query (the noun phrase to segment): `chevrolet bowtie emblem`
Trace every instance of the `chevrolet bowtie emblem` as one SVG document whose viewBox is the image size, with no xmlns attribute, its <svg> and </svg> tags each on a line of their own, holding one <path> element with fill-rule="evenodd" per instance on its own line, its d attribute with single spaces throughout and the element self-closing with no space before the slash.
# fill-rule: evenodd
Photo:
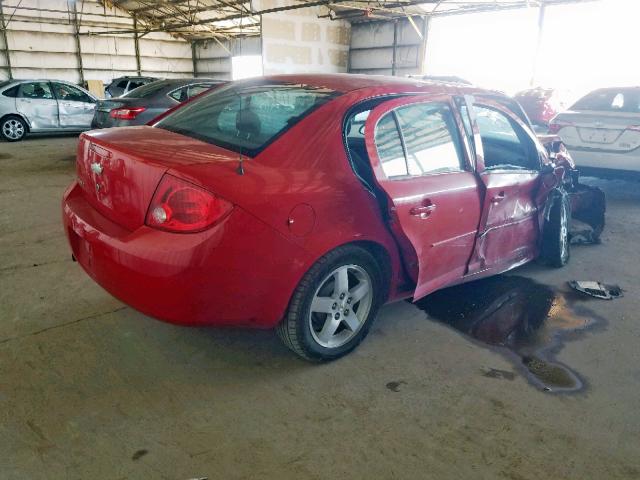
<svg viewBox="0 0 640 480">
<path fill-rule="evenodd" d="M 91 163 L 90 167 L 92 172 L 97 175 L 99 175 L 102 173 L 103 169 L 103 167 L 98 163 Z"/>
</svg>

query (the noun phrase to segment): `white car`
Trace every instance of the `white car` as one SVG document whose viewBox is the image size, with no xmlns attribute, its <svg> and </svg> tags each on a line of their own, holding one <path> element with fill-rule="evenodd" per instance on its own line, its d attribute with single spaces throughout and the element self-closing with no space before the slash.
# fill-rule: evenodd
<svg viewBox="0 0 640 480">
<path fill-rule="evenodd" d="M 593 174 L 599 176 L 622 175 L 627 177 L 631 174 L 640 176 L 640 87 L 626 87 L 624 88 L 604 88 L 593 91 L 576 102 L 568 111 L 558 114 L 550 123 L 549 132 L 560 135 L 580 171 L 584 174 Z"/>
</svg>

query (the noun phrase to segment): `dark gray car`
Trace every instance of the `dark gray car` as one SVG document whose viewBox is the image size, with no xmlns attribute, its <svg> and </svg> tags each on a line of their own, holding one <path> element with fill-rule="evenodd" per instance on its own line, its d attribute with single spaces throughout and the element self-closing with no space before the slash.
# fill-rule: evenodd
<svg viewBox="0 0 640 480">
<path fill-rule="evenodd" d="M 187 79 L 175 79 L 158 81 L 145 85 L 133 90 L 122 97 L 98 101 L 91 127 L 93 128 L 106 128 L 120 126 L 143 125 L 169 109 L 213 87 L 220 85 L 223 81 L 203 78 L 189 78 Z"/>
<path fill-rule="evenodd" d="M 113 79 L 111 83 L 105 87 L 105 98 L 112 98 L 119 97 L 141 86 L 160 80 L 154 77 L 132 76 L 125 76 Z"/>
</svg>

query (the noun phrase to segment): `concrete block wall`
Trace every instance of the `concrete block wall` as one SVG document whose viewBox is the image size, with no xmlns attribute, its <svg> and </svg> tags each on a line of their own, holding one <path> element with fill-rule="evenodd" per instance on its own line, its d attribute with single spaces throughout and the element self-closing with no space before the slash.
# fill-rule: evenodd
<svg viewBox="0 0 640 480">
<path fill-rule="evenodd" d="M 262 45 L 263 69 L 265 74 L 292 73 L 330 73 L 347 72 L 351 25 L 345 21 L 333 21 L 327 18 L 318 18 L 319 15 L 324 15 L 328 10 L 324 7 L 311 7 L 262 15 Z M 275 8 L 292 4 L 291 0 L 255 0 L 253 8 L 259 10 Z"/>
<path fill-rule="evenodd" d="M 231 60 L 232 56 L 247 55 L 261 55 L 261 41 L 260 37 L 244 37 L 230 40 L 217 41 L 212 39 L 212 40 L 201 41 L 196 43 L 196 64 L 197 76 L 228 80 L 232 80 L 232 67 Z"/>
<path fill-rule="evenodd" d="M 72 9 L 72 5 L 66 0 L 2 0 L 5 22 L 9 21 L 7 28 L 7 37 L 11 61 L 13 78 L 41 78 L 62 79 L 79 83 L 80 77 Z M 106 83 L 117 76 L 138 74 L 133 34 L 110 34 L 106 35 L 80 35 L 84 78 L 101 80 Z M 193 72 L 191 45 L 187 42 L 163 33 L 151 33 L 139 39 L 141 74 L 166 78 L 192 76 Z M 106 8 L 95 0 L 76 0 L 76 7 L 82 22 L 81 33 L 111 31 L 120 28 L 128 29 L 133 28 L 133 19 L 124 11 L 114 8 Z M 0 79 L 8 78 L 4 53 L 0 50 Z"/>
<path fill-rule="evenodd" d="M 421 38 L 415 28 L 407 19 L 397 21 L 397 26 L 394 26 L 394 22 L 374 22 L 353 24 L 351 30 L 351 36 L 349 64 L 349 73 L 405 76 L 409 74 L 419 74 L 421 67 L 421 57 L 424 51 Z M 422 36 L 425 37 L 425 20 L 420 18 L 414 18 L 415 23 Z M 393 65 L 394 51 L 394 28 L 396 41 L 395 46 L 395 69 Z"/>
</svg>

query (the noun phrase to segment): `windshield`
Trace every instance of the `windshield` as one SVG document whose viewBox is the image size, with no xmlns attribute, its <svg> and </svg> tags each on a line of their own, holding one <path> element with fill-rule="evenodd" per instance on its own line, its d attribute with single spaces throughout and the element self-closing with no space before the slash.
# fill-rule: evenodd
<svg viewBox="0 0 640 480">
<path fill-rule="evenodd" d="M 601 89 L 590 93 L 576 102 L 571 108 L 571 110 L 603 111 L 614 112 L 640 113 L 640 89 L 636 88 L 630 89 L 615 89 Z"/>
<path fill-rule="evenodd" d="M 332 89 L 301 84 L 277 83 L 273 82 L 245 83 L 236 83 L 221 87 L 193 102 L 187 104 L 160 121 L 154 126 L 194 138 L 250 156 L 255 156 L 278 137 L 312 111 L 339 95 Z"/>
<path fill-rule="evenodd" d="M 171 82 L 159 81 L 155 81 L 131 90 L 121 97 L 138 98 L 146 98 L 154 95 L 168 86 Z"/>
</svg>

